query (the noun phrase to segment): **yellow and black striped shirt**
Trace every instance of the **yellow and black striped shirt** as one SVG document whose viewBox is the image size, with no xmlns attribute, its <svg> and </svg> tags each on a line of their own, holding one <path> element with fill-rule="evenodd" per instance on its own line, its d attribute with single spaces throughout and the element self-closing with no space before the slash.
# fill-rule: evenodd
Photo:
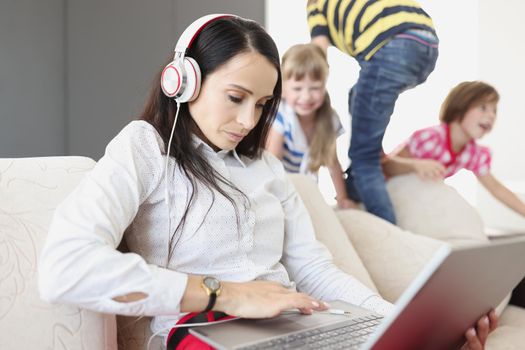
<svg viewBox="0 0 525 350">
<path fill-rule="evenodd" d="M 367 60 L 390 38 L 411 28 L 416 28 L 428 30 L 435 34 L 434 26 L 431 18 L 420 6 L 416 1 L 412 0 L 312 0 L 308 6 L 308 23 L 312 37 L 323 35 L 327 36 L 333 45 L 354 57 L 361 54 Z"/>
</svg>

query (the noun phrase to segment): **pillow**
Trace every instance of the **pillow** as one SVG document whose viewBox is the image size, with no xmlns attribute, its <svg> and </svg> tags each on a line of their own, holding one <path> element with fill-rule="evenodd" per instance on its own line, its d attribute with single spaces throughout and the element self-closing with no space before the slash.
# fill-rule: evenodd
<svg viewBox="0 0 525 350">
<path fill-rule="evenodd" d="M 343 210 L 336 213 L 339 219 L 377 287 L 381 296 L 392 303 L 396 301 L 433 255 L 444 243 L 430 238 L 404 231 L 388 222 L 369 213 L 357 210 Z"/>
<path fill-rule="evenodd" d="M 461 246 L 480 243 L 488 243 L 489 240 L 485 233 L 483 221 L 476 209 L 472 206 L 453 188 L 442 182 L 430 181 L 424 181 L 415 174 L 409 174 L 394 177 L 388 181 L 387 186 L 396 214 L 397 224 L 404 229 L 422 235 L 446 242 L 454 246 Z M 507 305 L 510 299 L 509 294 L 496 309 L 499 315 Z"/>
<path fill-rule="evenodd" d="M 291 180 L 308 210 L 313 223 L 317 239 L 325 245 L 330 251 L 333 257 L 334 262 L 340 269 L 356 278 L 376 293 L 377 289 L 353 246 L 346 235 L 342 226 L 333 210 L 327 204 L 319 191 L 316 183 L 310 178 L 304 175 L 294 174 L 288 174 Z"/>
<path fill-rule="evenodd" d="M 456 190 L 442 182 L 424 181 L 414 174 L 393 177 L 388 181 L 387 186 L 394 208 L 397 220 L 397 225 L 406 230 L 447 242 L 453 245 L 465 245 L 476 243 L 489 242 L 484 232 L 483 223 L 478 213 Z"/>
</svg>

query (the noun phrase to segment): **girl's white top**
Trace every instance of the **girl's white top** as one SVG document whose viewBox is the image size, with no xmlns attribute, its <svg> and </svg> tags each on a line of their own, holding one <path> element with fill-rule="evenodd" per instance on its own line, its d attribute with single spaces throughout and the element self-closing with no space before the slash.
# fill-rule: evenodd
<svg viewBox="0 0 525 350">
<path fill-rule="evenodd" d="M 214 276 L 223 281 L 271 280 L 326 301 L 339 299 L 386 314 L 392 306 L 359 282 L 334 266 L 329 251 L 315 238 L 312 224 L 304 205 L 287 177 L 279 160 L 265 152 L 261 159 L 250 159 L 230 151 L 217 152 L 195 137 L 197 148 L 220 174 L 237 186 L 249 198 L 249 206 L 245 207 L 241 196 L 227 189 L 238 205 L 239 221 L 231 203 L 217 192 L 213 198 L 212 193 L 201 185 L 195 192 L 195 202 L 190 208 L 184 228 L 177 233 L 171 261 L 167 262 L 169 237 L 180 222 L 191 193 L 190 183 L 173 158 L 169 159 L 168 173 L 171 226 L 168 230 L 167 208 L 164 200 L 165 180 L 163 173 L 165 158 L 163 141 L 153 126 L 144 121 L 134 121 L 127 125 L 107 146 L 105 154 L 79 185 L 56 210 L 47 240 L 40 257 L 39 280 L 42 298 L 52 302 L 68 303 L 100 312 L 133 315 L 155 316 L 151 330 L 157 331 L 176 322 L 182 316 L 179 305 L 186 287 L 188 274 Z M 134 292 L 146 293 L 148 298 L 130 303 L 116 302 L 112 298 Z M 122 253 L 116 249 L 123 238 L 131 253 Z"/>
<path fill-rule="evenodd" d="M 284 101 L 281 101 L 275 120 L 272 125 L 273 130 L 283 136 L 283 155 L 282 162 L 286 171 L 292 173 L 299 173 L 308 175 L 317 181 L 317 173 L 314 173 L 309 170 L 310 156 L 310 147 L 300 122 L 300 118 L 295 112 L 291 106 Z M 335 110 L 332 110 L 332 123 L 337 137 L 341 136 L 345 131 Z"/>
</svg>

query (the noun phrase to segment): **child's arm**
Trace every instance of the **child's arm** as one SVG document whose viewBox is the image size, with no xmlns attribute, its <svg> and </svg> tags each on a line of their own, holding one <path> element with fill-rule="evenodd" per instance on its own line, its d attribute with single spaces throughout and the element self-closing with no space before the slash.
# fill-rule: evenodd
<svg viewBox="0 0 525 350">
<path fill-rule="evenodd" d="M 282 160 L 284 153 L 284 135 L 272 129 L 270 129 L 267 140 L 266 145 L 266 149 L 272 153 L 273 155 Z"/>
<path fill-rule="evenodd" d="M 339 209 L 358 208 L 357 204 L 348 197 L 344 180 L 344 174 L 340 163 L 335 154 L 334 157 L 335 161 L 331 165 L 327 166 L 333 183 L 335 188 L 337 205 Z"/>
<path fill-rule="evenodd" d="M 386 159 L 382 164 L 383 170 L 388 177 L 415 172 L 421 178 L 425 180 L 442 180 L 446 173 L 445 167 L 437 161 L 429 159 L 420 159 L 412 157 L 406 145 L 400 152 L 395 155 L 390 155 L 385 158 Z"/>
<path fill-rule="evenodd" d="M 326 57 L 327 57 L 327 51 L 329 46 L 331 45 L 328 37 L 323 35 L 320 35 L 313 37 L 311 40 L 312 43 L 316 45 L 322 49 Z"/>
<path fill-rule="evenodd" d="M 482 175 L 477 177 L 481 184 L 497 199 L 511 209 L 525 217 L 525 203 L 519 199 L 516 195 L 494 177 L 491 173 L 487 173 L 486 175 Z"/>
</svg>

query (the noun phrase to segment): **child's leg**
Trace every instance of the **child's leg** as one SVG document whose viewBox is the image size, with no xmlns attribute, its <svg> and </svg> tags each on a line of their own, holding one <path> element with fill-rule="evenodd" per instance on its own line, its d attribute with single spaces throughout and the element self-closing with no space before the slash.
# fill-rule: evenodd
<svg viewBox="0 0 525 350">
<path fill-rule="evenodd" d="M 367 91 L 369 86 L 362 87 L 362 73 L 359 80 L 350 93 L 350 112 L 352 116 L 352 132 L 349 154 L 351 161 L 351 174 L 346 180 L 354 184 L 347 184 L 347 188 L 353 185 L 366 209 L 371 213 L 395 224 L 395 217 L 394 210 L 387 192 L 384 178 L 380 163 L 380 156 L 382 148 L 382 140 L 390 117 L 389 113 L 370 113 L 368 103 L 370 96 Z"/>
<path fill-rule="evenodd" d="M 357 83 L 351 90 L 349 98 L 349 108 L 352 119 L 351 141 L 349 154 L 355 186 L 362 201 L 368 211 L 390 222 L 395 224 L 395 214 L 386 189 L 385 181 L 380 162 L 383 138 L 397 99 L 400 93 L 419 84 L 424 81 L 433 69 L 437 58 L 437 49 L 419 43 L 413 40 L 407 39 L 394 38 L 384 46 L 368 61 L 360 60 L 361 70 Z"/>
<path fill-rule="evenodd" d="M 348 167 L 345 172 L 346 176 L 345 181 L 346 190 L 348 197 L 352 200 L 357 203 L 361 203 L 361 199 L 358 193 L 356 188 L 354 176 L 352 170 L 352 166 Z"/>
</svg>

